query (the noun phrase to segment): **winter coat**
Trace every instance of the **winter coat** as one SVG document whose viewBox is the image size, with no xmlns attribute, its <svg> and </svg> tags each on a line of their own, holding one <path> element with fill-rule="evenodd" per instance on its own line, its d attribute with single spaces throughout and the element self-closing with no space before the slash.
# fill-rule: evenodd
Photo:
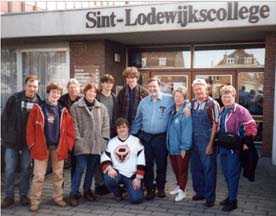
<svg viewBox="0 0 276 216">
<path fill-rule="evenodd" d="M 103 104 L 99 102 L 95 99 L 95 102 L 91 111 L 90 112 L 83 97 L 81 99 L 74 103 L 71 108 L 71 113 L 74 120 L 74 124 L 76 132 L 76 141 L 74 149 L 74 155 L 87 154 L 96 154 L 100 155 L 104 151 L 108 140 L 110 135 L 110 125 L 108 112 L 106 108 Z"/>
</svg>

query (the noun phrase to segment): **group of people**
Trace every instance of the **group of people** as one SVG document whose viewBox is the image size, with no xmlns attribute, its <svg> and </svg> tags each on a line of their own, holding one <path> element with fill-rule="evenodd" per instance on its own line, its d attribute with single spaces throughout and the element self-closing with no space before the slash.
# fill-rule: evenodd
<svg viewBox="0 0 276 216">
<path fill-rule="evenodd" d="M 101 78 L 99 90 L 94 83 L 85 84 L 81 95 L 79 82 L 73 78 L 68 82 L 67 89 L 68 93 L 62 95 L 62 88 L 59 84 L 52 82 L 46 88 L 47 98 L 43 101 L 38 94 L 38 78 L 34 75 L 28 76 L 25 80 L 24 90 L 13 95 L 9 98 L 2 113 L 2 141 L 5 147 L 5 197 L 2 203 L 2 208 L 6 208 L 15 204 L 14 195 L 15 179 L 18 161 L 20 161 L 20 175 L 19 192 L 21 204 L 25 206 L 30 204 L 30 210 L 36 212 L 39 208 L 49 159 L 52 166 L 53 194 L 53 202 L 63 208 L 66 204 L 63 195 L 63 175 L 64 161 L 70 156 L 71 164 L 71 189 L 69 200 L 70 206 L 78 206 L 82 196 L 89 201 L 96 201 L 96 196 L 92 189 L 93 177 L 95 181 L 95 191 L 99 193 L 106 190 L 113 193 L 115 199 L 119 201 L 124 198 L 123 193 L 127 192 L 129 202 L 137 204 L 145 200 L 152 200 L 157 196 L 163 199 L 166 195 L 165 190 L 168 154 L 176 179 L 177 185 L 170 193 L 176 202 L 183 200 L 186 196 L 186 188 L 188 177 L 188 168 L 190 163 L 194 193 L 192 201 L 205 200 L 204 206 L 209 207 L 214 206 L 215 200 L 217 161 L 217 154 L 220 153 L 221 163 L 228 189 L 228 195 L 221 203 L 223 211 L 230 211 L 237 208 L 237 196 L 241 166 L 240 157 L 241 152 L 246 151 L 253 147 L 253 140 L 256 133 L 256 124 L 248 110 L 235 102 L 236 92 L 234 86 L 224 86 L 221 90 L 223 106 L 220 110 L 218 103 L 207 94 L 207 82 L 202 79 L 195 79 L 192 84 L 193 91 L 195 98 L 190 102 L 187 98 L 187 90 L 183 87 L 175 89 L 172 95 L 160 92 L 160 81 L 156 78 L 150 78 L 147 83 L 147 89 L 138 84 L 140 74 L 136 67 L 127 67 L 123 73 L 126 85 L 115 96 L 112 92 L 115 82 L 114 76 L 106 74 Z M 30 169 L 31 161 L 33 161 L 33 177 L 30 185 Z M 83 186 L 80 185 L 84 174 Z M 30 198 L 28 196 L 31 185 Z"/>
</svg>

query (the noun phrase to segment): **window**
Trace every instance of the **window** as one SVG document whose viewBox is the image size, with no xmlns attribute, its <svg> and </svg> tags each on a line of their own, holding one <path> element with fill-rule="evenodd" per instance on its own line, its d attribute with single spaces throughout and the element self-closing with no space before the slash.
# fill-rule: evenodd
<svg viewBox="0 0 276 216">
<path fill-rule="evenodd" d="M 239 99 L 239 103 L 245 107 L 249 110 L 251 114 L 256 115 L 262 115 L 263 113 L 263 89 L 264 77 L 264 73 L 260 72 L 242 72 L 238 74 L 238 79 Z"/>
<path fill-rule="evenodd" d="M 173 91 L 174 90 L 179 87 L 183 87 L 188 88 L 188 76 L 186 75 L 158 75 L 154 77 L 157 77 L 161 82 L 161 91 L 167 93 L 172 93 Z"/>
<path fill-rule="evenodd" d="M 46 88 L 47 84 L 51 81 L 57 82 L 63 86 L 66 86 L 67 81 L 68 81 L 70 76 L 69 69 L 69 64 L 67 56 L 67 50 L 32 50 L 28 51 L 22 51 L 22 65 L 23 79 L 29 74 L 34 73 L 32 74 L 37 74 L 40 80 L 39 90 L 39 94 L 43 97 L 45 97 Z"/>
<path fill-rule="evenodd" d="M 142 66 L 143 68 L 147 66 L 147 58 L 145 57 L 143 58 L 142 59 Z"/>
<path fill-rule="evenodd" d="M 205 50 L 195 50 L 194 59 L 194 68 L 246 68 L 250 67 L 248 68 L 264 67 L 265 53 L 265 49 L 263 48 L 254 48 L 244 49 L 241 48 L 237 49 L 227 49 Z"/>
<path fill-rule="evenodd" d="M 167 64 L 167 58 L 161 57 L 159 59 L 159 66 L 166 66 Z"/>
<path fill-rule="evenodd" d="M 141 53 L 142 57 L 142 68 L 190 68 L 191 66 L 191 54 L 189 50 L 185 50 L 181 51 L 176 50 L 174 51 L 149 51 L 143 52 Z M 143 59 L 146 59 L 146 64 L 143 64 Z"/>
<path fill-rule="evenodd" d="M 17 63 L 16 50 L 14 49 L 1 49 L 1 109 L 4 107 L 9 96 L 17 91 Z"/>
</svg>

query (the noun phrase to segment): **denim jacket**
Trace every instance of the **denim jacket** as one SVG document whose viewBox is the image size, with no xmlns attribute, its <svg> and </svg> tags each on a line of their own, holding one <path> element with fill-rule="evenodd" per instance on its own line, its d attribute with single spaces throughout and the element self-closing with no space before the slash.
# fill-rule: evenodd
<svg viewBox="0 0 276 216">
<path fill-rule="evenodd" d="M 177 155 L 181 153 L 182 150 L 187 150 L 191 149 L 192 145 L 192 121 L 190 107 L 190 103 L 186 100 L 184 103 L 176 113 L 175 108 L 171 114 L 169 120 L 167 132 L 167 148 L 169 152 L 169 154 L 173 155 Z"/>
</svg>

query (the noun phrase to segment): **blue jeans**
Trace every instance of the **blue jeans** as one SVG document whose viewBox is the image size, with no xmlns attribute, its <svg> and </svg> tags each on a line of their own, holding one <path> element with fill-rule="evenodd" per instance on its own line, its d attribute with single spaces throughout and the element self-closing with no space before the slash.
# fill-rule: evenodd
<svg viewBox="0 0 276 216">
<path fill-rule="evenodd" d="M 219 151 L 222 168 L 223 173 L 227 184 L 228 192 L 228 197 L 230 201 L 233 201 L 237 199 L 237 195 L 238 191 L 240 174 L 241 168 L 239 156 L 239 154 L 232 150 L 221 147 L 220 146 Z"/>
<path fill-rule="evenodd" d="M 113 196 L 118 196 L 119 194 L 119 184 L 123 184 L 125 187 L 127 191 L 129 199 L 129 202 L 136 204 L 141 203 L 143 200 L 143 194 L 142 185 L 140 189 L 136 190 L 134 190 L 132 183 L 132 179 L 118 173 L 118 175 L 117 176 L 113 178 L 105 174 L 104 177 L 104 181 L 106 185 L 110 192 L 111 192 L 115 195 Z"/>
<path fill-rule="evenodd" d="M 100 161 L 100 155 L 90 154 L 83 154 L 81 155 L 77 155 L 75 156 L 76 162 L 75 170 L 73 176 L 73 178 L 71 184 L 71 195 L 78 195 L 80 194 L 79 189 L 81 182 L 82 176 L 85 170 L 86 170 L 85 178 L 84 180 L 83 191 L 88 193 L 91 189 L 92 182 L 93 176 L 98 168 Z"/>
<path fill-rule="evenodd" d="M 14 190 L 15 182 L 16 170 L 18 163 L 20 164 L 19 191 L 19 195 L 22 196 L 27 196 L 29 191 L 30 185 L 30 165 L 31 159 L 29 151 L 26 146 L 22 151 L 20 151 L 10 148 L 6 148 L 5 153 L 5 196 L 10 198 L 14 198 Z"/>
</svg>

